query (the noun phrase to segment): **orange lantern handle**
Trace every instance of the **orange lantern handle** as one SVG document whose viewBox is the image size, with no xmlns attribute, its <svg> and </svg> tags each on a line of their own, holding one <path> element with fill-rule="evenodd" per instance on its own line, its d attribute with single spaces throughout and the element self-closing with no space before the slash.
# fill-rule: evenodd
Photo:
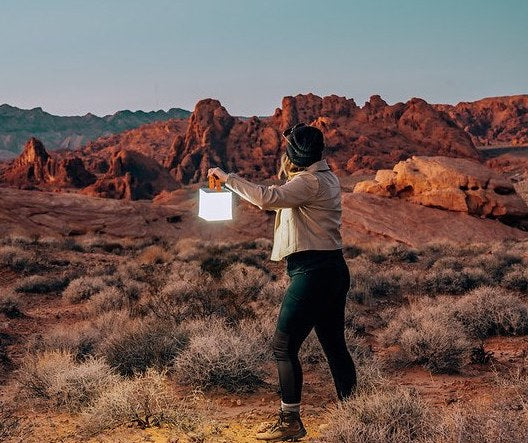
<svg viewBox="0 0 528 443">
<path fill-rule="evenodd" d="M 220 179 L 213 174 L 209 176 L 209 187 L 212 191 L 212 189 L 216 189 L 217 191 L 221 191 L 221 184 Z"/>
</svg>

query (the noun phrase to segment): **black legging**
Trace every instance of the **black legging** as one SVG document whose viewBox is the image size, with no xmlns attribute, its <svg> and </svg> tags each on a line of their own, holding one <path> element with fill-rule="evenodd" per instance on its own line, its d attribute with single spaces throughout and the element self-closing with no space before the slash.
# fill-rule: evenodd
<svg viewBox="0 0 528 443">
<path fill-rule="evenodd" d="M 313 270 L 292 275 L 290 284 L 282 302 L 277 325 L 272 342 L 273 352 L 277 363 L 282 402 L 287 403 L 300 403 L 303 377 L 298 355 L 301 345 L 314 327 L 329 364 L 339 400 L 343 400 L 354 391 L 356 384 L 356 373 L 354 364 L 347 347 L 344 335 L 344 312 L 346 297 L 350 284 L 350 274 L 345 260 L 342 256 L 332 268 Z"/>
</svg>

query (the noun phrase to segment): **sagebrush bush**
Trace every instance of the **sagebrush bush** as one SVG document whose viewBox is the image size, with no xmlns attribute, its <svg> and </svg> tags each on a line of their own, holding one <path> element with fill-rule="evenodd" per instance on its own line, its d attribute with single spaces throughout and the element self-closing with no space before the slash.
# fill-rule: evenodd
<svg viewBox="0 0 528 443">
<path fill-rule="evenodd" d="M 174 369 L 176 380 L 181 383 L 205 389 L 220 387 L 230 392 L 252 392 L 262 384 L 264 374 L 261 365 L 268 355 L 265 349 L 261 347 L 256 331 L 248 328 L 242 329 L 228 326 L 225 322 L 218 319 L 207 321 L 198 321 L 187 325 L 190 330 L 190 340 L 188 345 L 180 355 L 174 360 Z"/>
<path fill-rule="evenodd" d="M 465 405 L 445 412 L 440 427 L 442 434 L 442 438 L 438 441 L 454 441 L 468 443 L 500 443 L 523 442 L 527 441 L 526 430 L 528 426 L 528 417 L 524 414 L 520 413 L 516 410 L 491 407 L 480 407 L 473 405 Z"/>
<path fill-rule="evenodd" d="M 156 321 L 131 320 L 115 330 L 104 339 L 98 348 L 98 352 L 105 357 L 106 361 L 124 375 L 131 375 L 137 372 L 144 372 L 150 367 L 161 369 L 170 364 L 182 351 L 188 343 L 188 334 L 173 323 Z"/>
<path fill-rule="evenodd" d="M 0 246 L 0 265 L 8 266 L 15 271 L 30 271 L 34 270 L 37 266 L 36 262 L 32 259 L 32 254 L 16 246 Z"/>
<path fill-rule="evenodd" d="M 361 392 L 330 409 L 327 415 L 328 425 L 323 432 L 322 436 L 325 442 L 354 443 L 358 442 L 371 443 L 389 442 L 394 443 L 423 442 L 431 441 L 431 437 L 435 437 L 438 418 L 414 390 L 401 388 L 389 389 L 378 389 Z"/>
<path fill-rule="evenodd" d="M 86 300 L 109 285 L 107 283 L 102 277 L 92 277 L 86 276 L 84 277 L 80 277 L 72 280 L 64 290 L 62 295 L 65 300 L 71 303 L 77 303 Z"/>
<path fill-rule="evenodd" d="M 450 317 L 448 310 L 449 304 L 445 304 L 423 301 L 399 310 L 388 323 L 387 327 L 380 335 L 382 342 L 386 345 L 398 344 L 400 348 L 398 357 L 402 363 L 420 364 L 432 372 L 439 373 L 449 373 L 459 371 L 469 359 L 472 346 L 465 333 L 463 326 L 457 320 Z"/>
<path fill-rule="evenodd" d="M 11 291 L 6 291 L 8 292 L 0 293 L 0 313 L 11 319 L 25 316 L 24 315 L 21 306 L 21 301 L 19 296 Z"/>
<path fill-rule="evenodd" d="M 95 354 L 103 339 L 109 336 L 115 331 L 124 330 L 130 319 L 127 311 L 115 311 L 102 314 L 90 320 L 81 321 L 71 325 L 58 324 L 45 331 L 44 333 L 33 336 L 29 341 L 28 346 L 31 352 L 48 351 L 60 351 L 71 353 L 78 361 L 82 360 L 91 355 Z"/>
<path fill-rule="evenodd" d="M 36 293 L 41 294 L 60 291 L 66 287 L 69 281 L 68 278 L 62 277 L 56 277 L 37 275 L 33 275 L 28 277 L 24 278 L 17 282 L 14 286 L 15 291 L 27 293 Z"/>
<path fill-rule="evenodd" d="M 398 297 L 402 292 L 403 289 L 407 290 L 412 283 L 408 278 L 410 275 L 398 267 L 389 269 L 379 269 L 373 270 L 371 265 L 364 261 L 354 260 L 348 263 L 351 277 L 351 285 L 348 296 L 361 303 L 365 304 L 369 304 L 377 299 Z"/>
<path fill-rule="evenodd" d="M 251 297 L 256 297 L 267 279 L 260 270 L 240 264 L 233 265 L 236 271 L 236 284 L 218 281 L 211 275 L 200 268 L 195 261 L 185 262 L 176 261 L 172 267 L 171 276 L 163 289 L 152 297 L 148 306 L 153 313 L 160 318 L 165 319 L 170 318 L 174 321 L 179 322 L 185 319 L 200 318 L 215 316 L 227 318 L 232 322 L 236 322 L 243 318 L 255 315 L 249 303 Z M 245 273 L 247 282 L 243 282 Z M 229 279 L 227 273 L 225 279 Z"/>
<path fill-rule="evenodd" d="M 519 298 L 500 288 L 485 286 L 474 290 L 449 305 L 450 316 L 460 322 L 469 335 L 476 338 L 485 338 L 494 335 L 518 335 L 528 333 L 528 305 Z"/>
<path fill-rule="evenodd" d="M 487 273 L 480 269 L 463 267 L 460 271 L 450 268 L 438 268 L 432 267 L 421 280 L 422 291 L 427 294 L 462 294 L 478 286 L 488 284 L 490 280 Z"/>
<path fill-rule="evenodd" d="M 502 286 L 508 289 L 524 293 L 528 293 L 528 272 L 525 266 L 517 265 L 511 267 L 502 280 Z"/>
<path fill-rule="evenodd" d="M 89 358 L 82 362 L 76 362 L 73 353 L 58 351 L 46 351 L 41 353 L 27 355 L 22 362 L 17 377 L 22 390 L 28 397 L 41 399 L 49 402 L 53 405 L 71 412 L 76 412 L 118 381 L 118 377 L 103 359 Z"/>
<path fill-rule="evenodd" d="M 156 245 L 148 246 L 139 253 L 136 260 L 141 264 L 158 264 L 167 263 L 171 261 L 173 257 L 170 253 L 165 250 L 162 246 Z"/>
<path fill-rule="evenodd" d="M 181 400 L 177 400 L 175 395 L 171 390 L 163 373 L 150 369 L 143 374 L 137 374 L 133 378 L 121 380 L 103 392 L 85 411 L 82 416 L 82 427 L 85 434 L 89 436 L 95 435 L 105 430 L 114 428 L 118 426 L 133 424 L 143 429 L 156 426 L 166 425 L 185 432 L 194 430 L 207 419 L 199 409 L 198 402 L 204 400 L 197 395 L 191 395 Z"/>
<path fill-rule="evenodd" d="M 86 302 L 85 307 L 91 315 L 97 315 L 109 311 L 124 310 L 130 310 L 136 301 L 128 296 L 124 291 L 112 286 L 113 287 L 105 287 L 94 294 Z"/>
</svg>

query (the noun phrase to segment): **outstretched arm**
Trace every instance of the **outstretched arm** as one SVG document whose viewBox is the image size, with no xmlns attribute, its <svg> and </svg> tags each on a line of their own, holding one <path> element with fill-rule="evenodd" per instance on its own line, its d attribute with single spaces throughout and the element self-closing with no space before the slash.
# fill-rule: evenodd
<svg viewBox="0 0 528 443">
<path fill-rule="evenodd" d="M 251 203 L 259 207 L 260 209 L 271 210 L 290 207 L 298 207 L 312 200 L 317 194 L 319 187 L 319 183 L 317 177 L 312 174 L 300 174 L 284 184 L 267 186 L 253 183 L 243 178 L 232 172 L 227 174 L 219 168 L 212 168 L 209 173 L 215 175 L 225 182 L 226 186 Z"/>
</svg>

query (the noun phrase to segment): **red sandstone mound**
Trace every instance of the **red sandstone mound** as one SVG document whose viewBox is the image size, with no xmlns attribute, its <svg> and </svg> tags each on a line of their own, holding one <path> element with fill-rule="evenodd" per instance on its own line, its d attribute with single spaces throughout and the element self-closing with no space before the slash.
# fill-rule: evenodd
<svg viewBox="0 0 528 443">
<path fill-rule="evenodd" d="M 410 159 L 397 163 L 392 170 L 379 170 L 374 180 L 359 182 L 354 189 L 355 193 L 364 192 L 387 197 L 395 197 L 426 206 L 467 213 L 485 218 L 495 218 L 508 223 L 515 223 L 528 219 L 528 206 L 516 192 L 511 182 L 501 175 L 474 161 L 466 159 L 437 156 L 433 157 L 424 157 L 414 156 Z"/>
<path fill-rule="evenodd" d="M 114 153 L 110 160 L 109 170 L 92 185 L 84 189 L 82 192 L 89 195 L 111 198 L 136 200 L 141 199 L 151 199 L 163 190 L 172 190 L 176 188 L 177 184 L 171 176 L 168 171 L 153 159 L 135 151 L 121 150 Z"/>
<path fill-rule="evenodd" d="M 188 119 L 174 119 L 146 124 L 137 128 L 106 137 L 101 137 L 94 141 L 89 143 L 79 150 L 79 155 L 85 162 L 87 168 L 91 171 L 96 174 L 107 172 L 111 155 L 116 151 L 124 149 L 136 151 L 154 159 L 160 164 L 165 161 L 171 145 L 176 137 L 181 134 L 184 134 L 188 125 Z"/>
<path fill-rule="evenodd" d="M 57 188 L 68 187 L 82 188 L 96 181 L 96 177 L 85 169 L 84 165 L 81 159 L 77 157 L 68 156 L 63 158 L 59 158 L 55 156 L 50 156 L 41 141 L 33 137 L 26 143 L 20 156 L 5 166 L 0 175 L 0 181 L 10 185 L 28 189 L 42 187 L 46 188 L 55 187 Z"/>
<path fill-rule="evenodd" d="M 528 95 L 519 95 L 515 96 L 491 97 L 473 102 L 461 102 L 454 106 L 450 105 L 433 105 L 438 109 L 444 111 L 462 128 L 471 136 L 475 145 L 502 145 L 506 144 L 517 145 L 523 145 L 528 144 Z"/>
</svg>

